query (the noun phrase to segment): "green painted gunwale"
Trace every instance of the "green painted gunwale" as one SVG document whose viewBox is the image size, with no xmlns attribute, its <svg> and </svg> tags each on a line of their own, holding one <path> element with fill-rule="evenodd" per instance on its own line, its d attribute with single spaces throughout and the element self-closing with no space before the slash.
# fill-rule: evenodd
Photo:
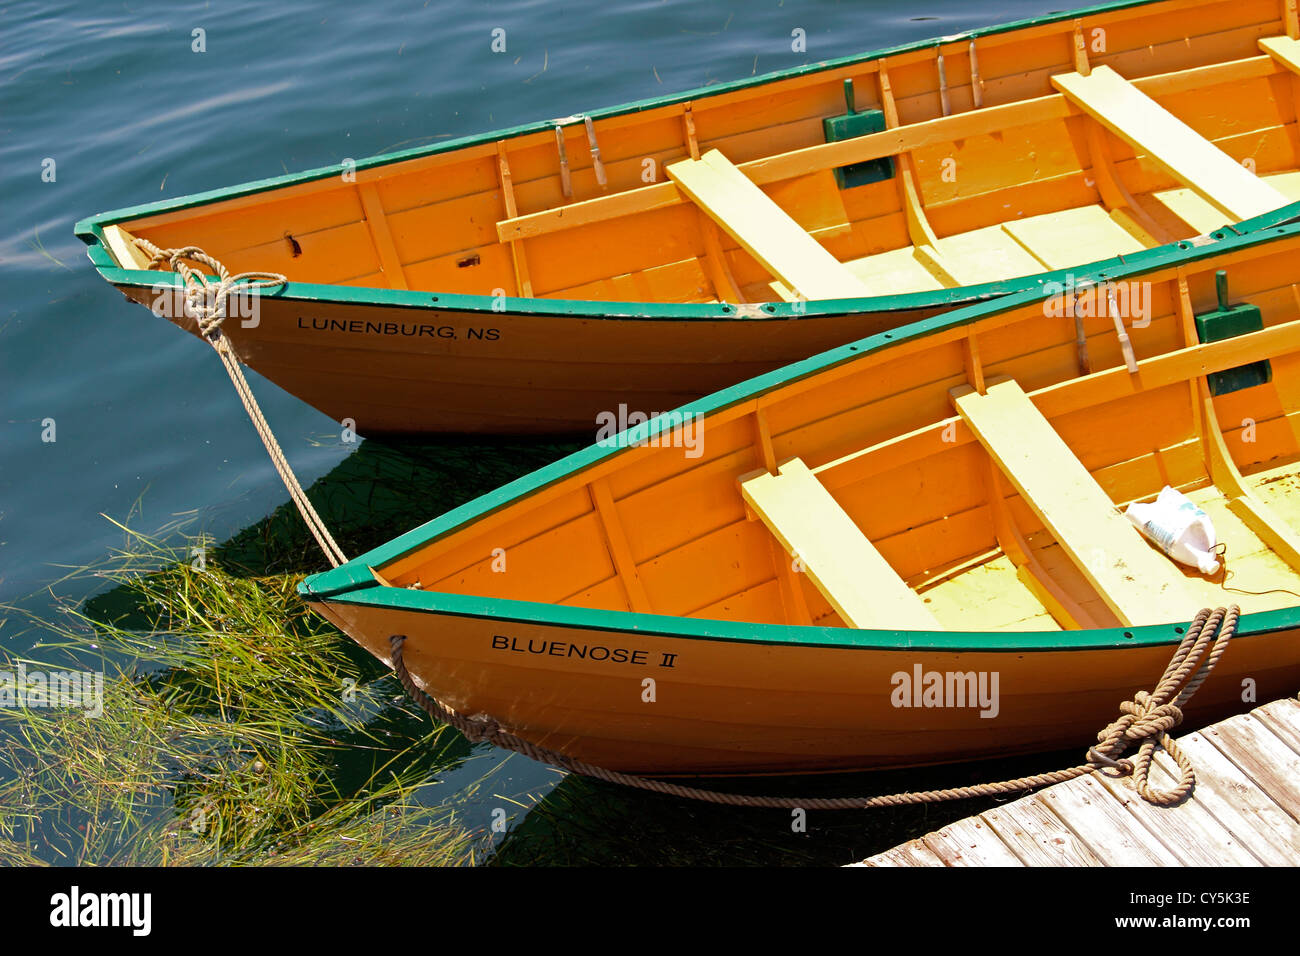
<svg viewBox="0 0 1300 956">
<path fill-rule="evenodd" d="M 1008 652 L 1088 650 L 1177 644 L 1186 623 L 1074 631 L 1026 632 L 880 631 L 719 621 L 619 611 L 608 611 L 380 586 L 369 572 L 545 488 L 624 452 L 632 443 L 651 439 L 675 418 L 662 416 L 622 432 L 609 446 L 592 445 L 465 504 L 331 570 L 306 577 L 297 590 L 306 601 L 385 607 L 424 613 L 597 630 L 754 644 L 832 647 L 849 649 Z M 1048 298 L 1037 289 L 922 320 L 850 343 L 727 388 L 677 409 L 685 415 L 707 415 L 753 399 L 787 384 L 899 344 Z M 1203 245 L 1181 242 L 1151 250 L 1118 269 L 1097 269 L 1075 275 L 1076 283 L 1112 281 L 1267 243 L 1283 237 L 1300 235 L 1300 222 L 1216 234 Z M 1300 607 L 1242 615 L 1238 632 L 1243 637 L 1300 627 Z M 1293 217 L 1300 216 L 1300 202 L 1282 208 Z"/>
<path fill-rule="evenodd" d="M 643 302 L 605 302 L 520 298 L 506 298 L 505 312 L 520 315 L 561 315 L 594 319 L 700 320 L 761 321 L 767 319 L 791 319 L 858 312 L 903 311 L 976 303 L 1031 289 L 1077 268 L 1012 280 L 898 295 L 795 303 L 770 303 L 742 312 L 730 304 L 667 304 Z M 1031 18 L 824 61 L 734 81 L 590 111 L 593 120 L 636 113 L 691 100 L 707 99 L 718 95 L 951 43 L 1118 10 L 1158 4 L 1164 0 L 1120 0 Z M 180 278 L 157 272 L 119 268 L 106 248 L 102 227 L 136 218 L 213 203 L 340 175 L 345 168 L 338 164 L 165 200 L 132 206 L 95 215 L 76 223 L 75 232 L 88 246 L 88 256 L 103 278 L 121 288 L 147 288 L 180 284 Z M 478 313 L 500 313 L 490 296 L 450 294 L 292 282 L 263 296 L 279 300 Z M 357 160 L 354 169 L 363 170 L 548 130 L 552 121 L 541 121 Z M 1281 220 L 1272 212 L 1235 226 L 1237 230 Z M 1156 249 L 1106 262 L 1128 263 Z"/>
</svg>

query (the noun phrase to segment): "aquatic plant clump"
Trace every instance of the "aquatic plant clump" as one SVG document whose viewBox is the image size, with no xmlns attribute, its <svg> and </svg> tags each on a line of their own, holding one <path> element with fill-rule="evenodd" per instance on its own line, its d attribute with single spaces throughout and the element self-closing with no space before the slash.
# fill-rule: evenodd
<svg viewBox="0 0 1300 956">
<path fill-rule="evenodd" d="M 433 728 L 405 705 L 395 682 L 296 599 L 294 576 L 249 577 L 206 558 L 190 560 L 130 531 L 127 546 L 104 567 L 73 573 L 107 578 L 115 586 L 80 607 L 65 603 L 55 621 L 28 619 L 43 632 L 34 659 L 0 658 L 0 674 L 22 674 L 27 687 L 42 673 L 97 673 L 99 699 L 93 707 L 45 706 L 37 694 L 0 707 L 0 864 L 36 863 L 162 865 L 251 864 L 334 865 L 457 865 L 477 862 L 490 842 L 460 825 L 438 782 L 438 773 L 468 757 L 470 748 L 455 732 Z M 0 629 L 25 616 L 11 607 Z"/>
</svg>

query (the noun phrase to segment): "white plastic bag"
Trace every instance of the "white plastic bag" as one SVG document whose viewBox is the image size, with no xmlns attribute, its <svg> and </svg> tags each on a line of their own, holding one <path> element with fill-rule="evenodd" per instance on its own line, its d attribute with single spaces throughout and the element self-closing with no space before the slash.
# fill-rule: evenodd
<svg viewBox="0 0 1300 956">
<path fill-rule="evenodd" d="M 1166 485 L 1153 503 L 1133 503 L 1125 512 L 1126 517 L 1150 540 L 1169 556 L 1180 563 L 1197 568 L 1204 574 L 1215 574 L 1221 566 L 1214 552 L 1217 542 L 1216 532 L 1207 514 L 1177 490 Z"/>
</svg>

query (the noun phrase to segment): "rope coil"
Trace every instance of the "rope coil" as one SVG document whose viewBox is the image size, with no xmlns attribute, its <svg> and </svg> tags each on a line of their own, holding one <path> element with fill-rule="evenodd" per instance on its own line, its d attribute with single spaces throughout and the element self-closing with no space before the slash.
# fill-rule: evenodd
<svg viewBox="0 0 1300 956">
<path fill-rule="evenodd" d="M 1134 788 L 1146 801 L 1166 807 L 1183 801 L 1196 786 L 1193 766 L 1168 733 L 1183 720 L 1182 709 L 1212 671 L 1236 632 L 1240 608 L 1203 609 L 1194 619 L 1153 692 L 1141 691 L 1120 705 L 1121 716 L 1098 734 L 1098 743 L 1087 751 L 1086 762 L 1072 768 L 974 786 L 853 798 L 791 798 L 728 793 L 687 786 L 601 768 L 529 742 L 509 733 L 490 717 L 462 715 L 442 704 L 417 686 L 404 662 L 405 635 L 390 636 L 391 665 L 398 679 L 413 701 L 435 719 L 451 726 L 473 742 L 485 741 L 495 746 L 599 780 L 666 795 L 722 805 L 778 809 L 839 810 L 911 805 L 1008 794 L 1066 781 L 1109 768 L 1134 777 Z M 1149 772 L 1157 744 L 1168 752 L 1179 768 L 1179 784 L 1168 790 L 1155 790 L 1149 784 Z M 1121 755 L 1136 743 L 1139 751 L 1131 760 Z"/>
<path fill-rule="evenodd" d="M 276 469 L 313 536 L 334 568 L 348 560 L 303 490 L 261 410 L 222 327 L 227 315 L 227 301 L 234 292 L 257 292 L 262 289 L 287 284 L 287 276 L 275 273 L 247 272 L 232 276 L 225 265 L 196 246 L 163 249 L 143 238 L 136 238 L 134 243 L 150 257 L 150 268 L 165 265 L 182 278 L 185 313 L 195 319 L 202 335 L 218 354 L 244 406 Z M 189 266 L 186 260 L 208 266 L 219 278 L 215 283 L 205 274 Z"/>
</svg>

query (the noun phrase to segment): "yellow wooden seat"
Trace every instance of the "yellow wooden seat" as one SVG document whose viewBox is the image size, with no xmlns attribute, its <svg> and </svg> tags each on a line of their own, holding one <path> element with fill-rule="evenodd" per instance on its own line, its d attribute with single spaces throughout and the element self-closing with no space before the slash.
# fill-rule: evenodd
<svg viewBox="0 0 1300 956">
<path fill-rule="evenodd" d="M 717 150 L 711 150 L 696 160 L 684 160 L 667 166 L 668 174 L 681 190 L 727 233 L 785 285 L 808 299 L 863 297 L 871 294 L 866 286 Z"/>
<path fill-rule="evenodd" d="M 776 475 L 765 470 L 740 478 L 743 498 L 789 553 L 796 556 L 811 579 L 848 626 L 865 629 L 905 629 L 936 630 L 941 628 L 921 598 L 897 574 L 802 461 L 796 458 L 781 464 Z"/>
<path fill-rule="evenodd" d="M 1006 477 L 1123 624 L 1135 625 L 1189 620 L 1203 604 L 1173 561 L 1152 548 L 1118 509 L 1013 379 L 990 385 L 983 396 L 967 385 L 950 391 L 958 411 Z"/>
<path fill-rule="evenodd" d="M 1300 41 L 1287 36 L 1275 36 L 1277 37 L 1262 38 L 1258 41 L 1259 47 L 1272 57 L 1276 62 L 1294 73 L 1300 74 Z"/>
<path fill-rule="evenodd" d="M 1273 210 L 1287 203 L 1287 197 L 1261 180 L 1159 105 L 1109 67 L 1100 65 L 1088 75 L 1073 73 L 1052 76 L 1052 82 L 1064 95 L 1105 127 L 1162 167 L 1180 182 L 1190 187 L 1232 220 L 1242 220 Z"/>
</svg>

